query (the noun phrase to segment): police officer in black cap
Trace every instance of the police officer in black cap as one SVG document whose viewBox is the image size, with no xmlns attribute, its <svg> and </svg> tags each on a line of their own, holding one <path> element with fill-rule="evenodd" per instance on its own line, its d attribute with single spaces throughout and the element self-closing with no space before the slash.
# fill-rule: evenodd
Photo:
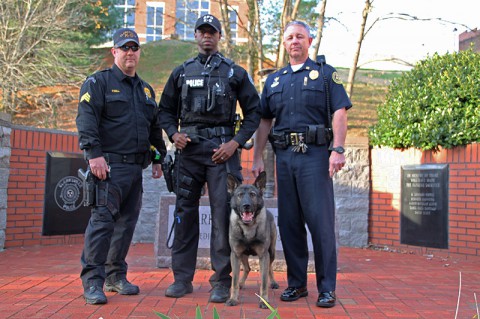
<svg viewBox="0 0 480 319">
<path fill-rule="evenodd" d="M 278 186 L 278 224 L 287 266 L 288 286 L 279 298 L 283 301 L 294 301 L 308 295 L 307 284 L 308 247 L 306 224 L 312 236 L 316 276 L 316 288 L 318 292 L 317 307 L 333 307 L 336 302 L 335 290 L 336 286 L 337 262 L 335 232 L 335 207 L 332 176 L 345 165 L 344 145 L 347 131 L 347 111 L 352 105 L 340 80 L 335 69 L 322 60 L 314 61 L 308 58 L 308 50 L 312 42 L 309 26 L 300 20 L 287 23 L 282 41 L 289 56 L 289 65 L 269 75 L 264 86 L 261 99 L 262 119 L 256 134 L 252 172 L 257 175 L 264 170 L 262 154 L 269 136 L 276 151 L 276 167 Z"/>
<path fill-rule="evenodd" d="M 108 302 L 103 289 L 125 295 L 134 295 L 139 293 L 139 287 L 128 281 L 126 257 L 140 212 L 143 191 L 142 180 L 142 170 L 150 164 L 152 145 L 159 153 L 152 165 L 152 178 L 160 178 L 162 174 L 160 162 L 166 152 L 158 116 L 158 109 L 153 88 L 136 74 L 136 69 L 140 56 L 140 44 L 137 34 L 132 30 L 124 28 L 116 31 L 113 37 L 114 46 L 111 50 L 114 60 L 113 66 L 88 77 L 81 87 L 76 121 L 78 130 L 80 147 L 84 152 L 90 171 L 96 178 L 96 200 L 85 233 L 84 247 L 81 258 L 82 269 L 81 274 L 85 300 L 89 304 L 103 304 Z"/>
<path fill-rule="evenodd" d="M 214 273 L 209 280 L 212 286 L 210 302 L 224 302 L 228 299 L 231 282 L 230 248 L 228 240 L 229 202 L 227 191 L 227 172 L 242 180 L 237 149 L 245 144 L 251 137 L 258 126 L 260 118 L 259 109 L 259 96 L 249 75 L 244 69 L 222 55 L 218 51 L 218 44 L 221 38 L 221 25 L 218 19 L 209 13 L 199 18 L 195 25 L 195 37 L 199 52 L 198 56 L 188 60 L 173 70 L 165 86 L 160 102 L 161 125 L 177 149 L 175 164 L 176 219 L 172 252 L 172 266 L 175 281 L 165 292 L 165 296 L 178 298 L 193 291 L 192 285 L 196 264 L 199 235 L 199 201 L 203 185 L 207 183 L 212 217 L 210 245 L 211 265 Z M 235 112 L 238 100 L 244 117 L 239 132 L 234 131 Z"/>
</svg>

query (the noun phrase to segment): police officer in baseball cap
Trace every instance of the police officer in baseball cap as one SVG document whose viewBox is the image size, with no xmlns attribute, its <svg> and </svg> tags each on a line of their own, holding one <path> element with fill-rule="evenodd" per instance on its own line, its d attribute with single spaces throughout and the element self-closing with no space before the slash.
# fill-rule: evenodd
<svg viewBox="0 0 480 319">
<path fill-rule="evenodd" d="M 199 202 L 203 186 L 206 182 L 209 195 L 211 210 L 211 234 L 210 257 L 213 273 L 209 280 L 212 287 L 209 301 L 222 304 L 228 300 L 231 282 L 230 248 L 228 238 L 229 212 L 229 197 L 227 189 L 227 172 L 243 180 L 237 149 L 245 144 L 252 136 L 259 124 L 260 119 L 259 106 L 259 95 L 247 71 L 218 52 L 221 35 L 221 25 L 219 20 L 211 14 L 206 14 L 198 19 L 195 24 L 195 37 L 199 55 L 186 61 L 174 69 L 165 86 L 160 102 L 160 124 L 177 149 L 175 167 L 177 183 L 175 216 L 181 222 L 175 223 L 174 236 L 172 247 L 172 268 L 174 275 L 174 283 L 169 286 L 164 294 L 168 297 L 179 298 L 193 292 L 193 282 L 196 264 L 198 244 L 200 237 L 198 221 L 199 217 Z M 237 100 L 244 116 L 239 131 L 235 130 L 235 119 Z"/>
</svg>

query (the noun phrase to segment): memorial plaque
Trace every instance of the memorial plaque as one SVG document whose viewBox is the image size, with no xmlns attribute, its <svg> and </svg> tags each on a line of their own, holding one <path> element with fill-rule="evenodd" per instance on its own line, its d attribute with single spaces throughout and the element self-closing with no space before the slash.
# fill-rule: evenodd
<svg viewBox="0 0 480 319">
<path fill-rule="evenodd" d="M 422 165 L 410 165 L 402 166 L 401 177 L 401 237 L 400 242 L 404 244 L 436 248 L 448 248 L 448 171 L 448 164 L 424 164 Z"/>
<path fill-rule="evenodd" d="M 79 178 L 77 173 L 79 168 L 86 169 L 86 164 L 82 154 L 72 153 L 52 152 L 48 152 L 46 162 L 46 176 L 43 220 L 42 235 L 54 235 L 83 234 L 91 214 L 91 207 L 85 207 L 82 202 L 83 198 L 83 181 Z"/>
</svg>

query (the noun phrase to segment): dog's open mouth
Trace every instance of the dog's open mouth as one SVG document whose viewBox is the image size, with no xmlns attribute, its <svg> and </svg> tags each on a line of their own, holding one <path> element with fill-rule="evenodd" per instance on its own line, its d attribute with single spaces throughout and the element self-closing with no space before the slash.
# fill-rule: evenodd
<svg viewBox="0 0 480 319">
<path fill-rule="evenodd" d="M 243 223 L 248 224 L 252 222 L 254 217 L 254 213 L 252 212 L 248 212 L 248 211 L 246 212 L 242 212 L 241 216 L 242 218 Z"/>
</svg>

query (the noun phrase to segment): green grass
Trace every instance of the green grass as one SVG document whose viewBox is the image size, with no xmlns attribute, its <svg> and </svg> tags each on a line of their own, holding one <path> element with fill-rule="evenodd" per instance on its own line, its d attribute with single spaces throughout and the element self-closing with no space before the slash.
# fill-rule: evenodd
<svg viewBox="0 0 480 319">
<path fill-rule="evenodd" d="M 145 80 L 160 94 L 173 68 L 181 64 L 186 60 L 197 55 L 198 53 L 196 44 L 192 42 L 179 41 L 175 40 L 171 40 L 167 41 L 158 41 L 146 44 L 142 46 L 142 54 L 138 70 L 138 74 Z"/>
</svg>

